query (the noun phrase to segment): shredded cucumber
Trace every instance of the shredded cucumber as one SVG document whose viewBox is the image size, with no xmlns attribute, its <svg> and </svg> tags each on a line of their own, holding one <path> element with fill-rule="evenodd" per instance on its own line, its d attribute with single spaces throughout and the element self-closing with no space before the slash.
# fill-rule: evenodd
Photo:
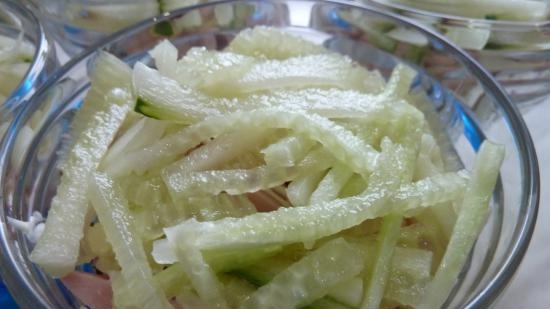
<svg viewBox="0 0 550 309">
<path fill-rule="evenodd" d="M 256 57 L 271 59 L 283 60 L 294 57 L 315 54 L 327 53 L 326 49 L 323 48 L 304 39 L 298 37 L 291 34 L 263 26 L 259 26 L 252 29 L 248 29 L 241 31 L 229 45 L 226 50 L 239 54 Z"/>
<path fill-rule="evenodd" d="M 376 0 L 383 3 L 386 2 L 394 2 L 401 3 L 430 11 L 438 12 L 462 16 L 478 18 L 482 19 L 522 21 L 537 21 L 546 19 L 548 16 L 548 4 L 546 1 L 528 0 L 467 0 L 455 1 L 433 0 L 424 0 L 420 1 L 414 0 Z"/>
<path fill-rule="evenodd" d="M 330 288 L 357 275 L 362 269 L 362 253 L 341 239 L 337 239 L 327 243 L 307 256 L 276 275 L 270 282 L 253 293 L 239 308 L 252 308 L 256 309 L 265 308 L 276 308 L 280 309 L 291 308 L 296 308 L 301 305 L 305 305 L 325 295 Z"/>
<path fill-rule="evenodd" d="M 388 209 L 384 207 L 389 197 L 399 186 L 400 181 L 395 181 L 389 176 L 405 168 L 398 158 L 404 151 L 401 146 L 393 145 L 387 145 L 388 150 L 384 153 L 378 168 L 371 177 L 371 184 L 365 193 L 359 196 L 323 203 L 309 207 L 281 208 L 269 213 L 258 213 L 242 218 L 227 218 L 210 222 L 198 222 L 193 219 L 185 221 L 178 225 L 164 229 L 166 234 L 184 235 L 192 231 L 197 234 L 192 241 L 197 248 L 206 249 L 237 248 L 265 244 L 270 244 L 298 242 L 306 242 L 330 235 L 358 224 L 369 218 L 374 218 L 388 213 Z"/>
<path fill-rule="evenodd" d="M 295 165 L 303 159 L 311 148 L 315 145 L 315 142 L 306 138 L 299 136 L 288 136 L 275 143 L 272 144 L 260 151 L 264 155 L 264 159 L 267 165 L 279 167 L 287 167 Z"/>
<path fill-rule="evenodd" d="M 260 109 L 249 112 L 238 112 L 223 116 L 211 117 L 194 125 L 187 127 L 176 133 L 166 137 L 154 144 L 141 150 L 127 154 L 126 159 L 109 172 L 115 176 L 126 175 L 133 171 L 144 171 L 171 160 L 179 154 L 184 153 L 209 138 L 218 136 L 227 131 L 237 128 L 244 130 L 253 130 L 260 125 L 263 129 L 277 128 L 292 129 L 296 134 L 300 134 L 320 143 L 336 158 L 348 164 L 355 172 L 366 173 L 375 169 L 378 152 L 345 129 L 326 119 L 316 115 L 308 115 L 301 112 L 291 112 L 279 109 Z"/>
<path fill-rule="evenodd" d="M 93 86 L 81 112 L 75 117 L 75 121 L 79 121 L 78 128 L 73 129 L 79 133 L 73 147 L 62 166 L 63 175 L 55 197 L 53 200 L 44 231 L 31 254 L 31 260 L 40 265 L 49 273 L 54 276 L 62 276 L 73 270 L 78 257 L 79 243 L 83 235 L 84 217 L 88 207 L 88 176 L 97 168 L 121 124 L 131 107 L 132 97 L 124 84 L 124 77 L 129 80 L 129 68 L 119 60 L 112 56 L 102 52 L 96 63 L 96 69 L 93 79 Z M 107 80 L 111 80 L 122 76 L 118 80 L 122 83 L 121 88 L 110 86 Z"/>
<path fill-rule="evenodd" d="M 433 279 L 428 286 L 425 298 L 418 308 L 438 308 L 444 303 L 457 280 L 458 276 L 487 217 L 489 210 L 489 202 L 499 174 L 500 166 L 504 157 L 504 147 L 485 141 L 481 146 L 473 168 L 472 175 L 468 184 L 453 232 L 444 256 Z"/>
<path fill-rule="evenodd" d="M 124 300 L 136 307 L 155 309 L 160 308 L 170 308 L 169 304 L 160 290 L 153 281 L 152 275 L 144 249 L 140 242 L 136 237 L 136 233 L 131 223 L 131 219 L 127 210 L 127 203 L 120 189 L 113 180 L 103 174 L 96 174 L 91 177 L 90 194 L 90 200 L 104 229 L 107 240 L 111 243 L 117 259 L 122 268 L 121 273 L 127 287 L 132 289 L 131 299 Z"/>
<path fill-rule="evenodd" d="M 359 308 L 366 309 L 374 309 L 379 308 L 388 279 L 390 275 L 390 269 L 394 248 L 397 242 L 402 221 L 402 216 L 398 215 L 389 215 L 384 218 L 384 222 L 380 233 L 376 251 L 377 257 L 369 278 L 368 283 L 365 290 L 365 294 L 362 302 Z"/>
<path fill-rule="evenodd" d="M 164 179 L 174 200 L 178 200 L 185 196 L 192 194 L 202 194 L 207 193 L 216 195 L 224 191 L 230 194 L 234 195 L 258 191 L 281 185 L 288 181 L 294 180 L 299 174 L 303 174 L 306 171 L 312 172 L 323 167 L 324 162 L 317 165 L 313 165 L 297 166 L 285 168 L 271 168 L 267 166 L 261 166 L 253 169 L 245 170 L 219 170 L 199 172 L 191 172 L 173 175 L 165 178 Z"/>
<path fill-rule="evenodd" d="M 323 166 L 326 167 L 304 175 L 293 180 L 288 186 L 287 191 L 287 196 L 292 205 L 297 206 L 309 205 L 311 196 L 316 189 L 319 183 L 325 175 L 327 166 Z"/>
<path fill-rule="evenodd" d="M 326 201 L 330 201 L 338 197 L 339 192 L 345 184 L 351 177 L 353 173 L 346 167 L 342 165 L 336 165 L 329 171 L 321 181 L 311 196 L 310 201 L 313 204 Z"/>
<path fill-rule="evenodd" d="M 75 116 L 72 147 L 62 168 L 63 175 L 43 233 L 31 257 L 50 274 L 61 276 L 72 270 L 76 263 L 91 262 L 95 269 L 108 274 L 113 291 L 112 303 L 119 308 L 161 308 L 170 306 L 196 308 L 281 308 L 338 309 L 403 307 L 436 308 L 448 294 L 484 220 L 500 161 L 500 148 L 484 144 L 472 174 L 449 162 L 445 154 L 450 145 L 434 133 L 441 130 L 432 123 L 436 118 L 417 109 L 428 98 L 410 92 L 417 73 L 413 68 L 398 64 L 386 83 L 378 72 L 370 72 L 349 59 L 280 30 L 262 27 L 241 32 L 226 51 L 209 51 L 204 48 L 192 48 L 178 61 L 178 49 L 166 40 L 150 51 L 156 70 L 138 62 L 131 71 L 125 64 L 105 54 L 100 56 L 84 106 Z M 162 26 L 172 32 L 192 27 L 205 11 Z M 212 12 L 220 23 L 230 23 L 240 11 L 222 8 Z M 159 2 L 160 9 L 185 2 L 170 0 Z M 29 223 L 11 220 L 13 226 L 30 231 Z M 462 203 L 456 225 L 451 206 Z M 390 31 L 384 25 L 371 22 L 377 31 Z M 92 296 L 85 304 L 94 307 Z M 28 137 L 36 132 L 29 126 Z"/>
</svg>

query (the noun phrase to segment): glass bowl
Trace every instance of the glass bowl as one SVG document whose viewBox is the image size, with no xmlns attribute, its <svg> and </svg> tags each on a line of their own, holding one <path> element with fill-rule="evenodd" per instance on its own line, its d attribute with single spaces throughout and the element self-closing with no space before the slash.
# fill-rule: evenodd
<svg viewBox="0 0 550 309">
<path fill-rule="evenodd" d="M 514 101 L 518 103 L 531 103 L 539 101 L 550 92 L 550 20 L 524 21 L 495 20 L 493 16 L 489 15 L 484 18 L 474 18 L 431 11 L 426 8 L 409 6 L 392 0 L 361 0 L 367 3 L 384 9 L 421 23 L 445 35 L 456 44 L 469 51 L 471 56 L 477 60 L 490 71 L 509 93 Z M 441 66 L 441 70 L 454 71 L 452 67 L 448 66 L 444 59 L 438 59 L 432 64 Z"/>
<path fill-rule="evenodd" d="M 2 94 L 5 98 L 0 99 L 0 123 L 4 128 L 0 127 L 0 137 L 6 131 L 8 120 L 12 118 L 17 108 L 30 97 L 56 67 L 55 55 L 51 41 L 46 34 L 41 24 L 33 13 L 18 1 L 2 0 L 0 4 L 0 36 L 7 45 L 1 49 L 0 64 L 0 74 L 2 74 Z M 11 48 L 16 44 L 19 39 L 20 49 L 25 51 L 23 57 L 15 67 L 10 64 L 14 61 L 11 57 L 15 54 Z"/>
<path fill-rule="evenodd" d="M 149 62 L 148 50 L 167 37 L 159 36 L 155 29 L 161 23 L 175 24 L 179 19 L 201 15 L 201 23 L 179 25 L 168 39 L 178 48 L 181 56 L 192 46 L 205 46 L 210 49 L 223 49 L 240 30 L 258 25 L 279 27 L 328 48 L 348 55 L 364 66 L 378 70 L 387 77 L 397 63 L 405 61 L 419 72 L 413 90 L 428 95 L 435 120 L 435 129 L 444 134 L 463 165 L 470 169 L 477 148 L 485 137 L 506 146 L 507 153 L 501 172 L 501 177 L 491 204 L 492 212 L 463 272 L 460 282 L 446 305 L 450 308 L 487 308 L 502 292 L 514 274 L 527 248 L 535 223 L 538 205 L 539 187 L 537 159 L 529 133 L 515 106 L 491 76 L 467 54 L 427 27 L 416 25 L 400 16 L 347 2 L 294 0 L 287 1 L 265 0 L 247 1 L 222 1 L 174 11 L 142 22 L 107 38 L 72 60 L 52 77 L 30 101 L 12 123 L 9 132 L 0 149 L 2 204 L 0 208 L 0 246 L 4 254 L 0 256 L 0 271 L 15 298 L 23 308 L 79 308 L 80 302 L 64 288 L 61 281 L 52 279 L 30 262 L 28 258 L 32 245 L 22 234 L 10 228 L 6 221 L 7 216 L 25 220 L 35 211 L 46 214 L 60 176 L 56 167 L 66 148 L 67 136 L 74 113 L 81 105 L 90 84 L 89 72 L 100 50 L 106 50 L 132 64 L 138 61 Z M 374 24 L 381 23 L 407 27 L 426 40 L 431 54 L 447 57 L 457 69 L 456 83 L 444 88 L 432 66 L 416 65 L 415 46 L 402 42 L 395 42 L 396 48 L 388 51 L 375 44 L 390 39 L 368 29 L 341 22 L 349 16 Z M 30 147 L 20 152 L 13 146 L 36 116 L 45 117 L 37 134 L 31 137 Z M 479 87 L 485 95 L 476 110 L 471 110 L 464 103 L 470 94 L 460 81 Z M 234 13 L 221 19 L 213 12 L 221 8 Z"/>
<path fill-rule="evenodd" d="M 60 43 L 69 55 L 75 55 L 83 49 L 91 46 L 104 37 L 144 19 L 179 8 L 206 2 L 209 0 L 169 0 L 165 1 L 147 0 L 29 0 L 36 4 L 39 14 L 43 16 L 49 29 Z M 160 24 L 154 29 L 162 34 L 172 30 L 165 24 Z M 221 11 L 216 14 L 223 14 Z"/>
</svg>

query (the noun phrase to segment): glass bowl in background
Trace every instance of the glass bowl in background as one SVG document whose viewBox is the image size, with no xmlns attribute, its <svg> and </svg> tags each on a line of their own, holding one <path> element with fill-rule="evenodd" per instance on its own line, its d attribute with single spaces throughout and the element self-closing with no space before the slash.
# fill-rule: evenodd
<svg viewBox="0 0 550 309">
<path fill-rule="evenodd" d="M 80 107 L 89 88 L 89 74 L 99 50 L 106 50 L 132 64 L 138 61 L 151 63 L 147 51 L 165 38 L 156 31 L 159 25 L 170 25 L 172 32 L 168 38 L 178 48 L 181 56 L 192 46 L 205 46 L 210 49 L 223 49 L 241 29 L 260 25 L 278 27 L 339 52 L 346 54 L 368 68 L 377 69 L 387 77 L 398 62 L 406 61 L 419 72 L 412 91 L 425 94 L 429 99 L 437 130 L 449 141 L 449 156 L 458 156 L 458 164 L 471 168 L 476 150 L 485 137 L 506 146 L 507 153 L 501 172 L 501 177 L 491 204 L 492 213 L 472 253 L 470 261 L 464 269 L 459 285 L 448 301 L 448 308 L 487 308 L 501 293 L 514 274 L 527 248 L 535 223 L 538 204 L 539 186 L 537 159 L 530 136 L 517 110 L 499 85 L 469 56 L 428 28 L 416 25 L 396 15 L 345 2 L 294 0 L 284 1 L 268 0 L 236 1 L 212 3 L 175 11 L 149 19 L 107 38 L 72 60 L 52 77 L 30 101 L 12 123 L 9 132 L 0 149 L 0 185 L 1 189 L 0 226 L 0 271 L 14 297 L 23 308 L 79 308 L 80 302 L 64 288 L 61 281 L 52 279 L 28 260 L 33 244 L 7 224 L 7 216 L 27 220 L 34 210 L 46 215 L 60 176 L 56 167 L 66 150 L 67 136 L 75 111 Z M 397 27 L 406 27 L 425 40 L 429 53 L 417 54 L 415 45 L 400 40 L 392 50 L 381 48 L 379 43 L 394 39 L 377 32 L 342 21 L 351 17 L 373 24 L 383 23 Z M 424 65 L 426 55 L 444 57 L 454 66 L 457 84 L 445 89 L 435 67 Z M 470 110 L 464 103 L 468 98 L 470 88 L 461 87 L 461 80 L 481 89 L 484 94 L 477 110 Z M 39 131 L 27 138 L 24 131 L 37 117 L 43 117 Z M 30 139 L 30 147 L 21 151 L 16 148 L 17 140 L 22 138 Z M 226 12 L 221 15 L 215 11 Z"/>
<path fill-rule="evenodd" d="M 427 6 L 421 6 L 422 2 L 405 2 L 401 0 L 362 0 L 362 1 L 414 20 L 423 24 L 444 35 L 461 47 L 469 51 L 471 56 L 477 60 L 492 73 L 508 92 L 514 101 L 518 103 L 532 103 L 539 102 L 550 93 L 550 22 L 542 11 L 535 21 L 507 20 L 495 14 L 486 14 L 482 16 L 469 17 L 452 14 L 452 5 L 443 5 L 439 9 L 436 4 L 432 3 Z M 406 29 L 391 29 L 387 27 L 379 30 L 397 39 L 408 40 L 421 48 L 425 43 L 409 36 Z M 434 58 L 429 60 L 430 65 L 436 66 L 447 78 L 452 79 L 455 69 L 446 62 L 445 58 Z M 471 9 L 472 15 L 477 10 Z M 429 10 L 434 7 L 437 11 Z M 471 105 L 477 102 L 472 100 Z"/>
<path fill-rule="evenodd" d="M 69 55 L 74 55 L 86 48 L 93 45 L 102 38 L 142 20 L 180 8 L 206 2 L 209 0 L 165 0 L 161 1 L 153 0 L 29 0 L 35 3 L 39 12 L 44 18 L 50 31 L 55 35 L 58 41 Z M 165 23 L 158 23 L 154 30 L 162 36 L 178 30 Z M 201 22 L 199 16 L 195 15 L 178 22 L 174 22 L 173 26 L 178 27 L 179 24 L 197 24 Z M 230 11 L 226 13 L 222 7 L 216 10 L 215 14 L 222 15 L 231 15 Z"/>
<path fill-rule="evenodd" d="M 32 12 L 18 1 L 0 0 L 0 137 L 6 131 L 9 120 L 13 118 L 16 109 L 31 96 L 40 85 L 45 81 L 47 77 L 56 67 L 55 55 L 52 46 L 51 40 L 47 37 L 41 24 Z"/>
</svg>

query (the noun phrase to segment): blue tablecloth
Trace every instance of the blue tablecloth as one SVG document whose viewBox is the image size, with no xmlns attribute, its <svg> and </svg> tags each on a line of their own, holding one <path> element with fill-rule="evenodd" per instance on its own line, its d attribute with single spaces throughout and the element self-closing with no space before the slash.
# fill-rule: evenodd
<svg viewBox="0 0 550 309">
<path fill-rule="evenodd" d="M 17 309 L 18 307 L 10 295 L 7 289 L 1 281 L 0 282 L 0 308 L 5 309 Z"/>
</svg>

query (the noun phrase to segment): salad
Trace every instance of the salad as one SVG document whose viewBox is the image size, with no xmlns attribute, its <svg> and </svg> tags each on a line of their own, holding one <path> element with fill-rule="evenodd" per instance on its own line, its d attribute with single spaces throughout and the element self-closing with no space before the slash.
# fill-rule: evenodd
<svg viewBox="0 0 550 309">
<path fill-rule="evenodd" d="M 36 1 L 37 5 L 43 9 L 45 13 L 56 19 L 60 18 L 69 24 L 70 28 L 80 28 L 105 33 L 112 33 L 145 19 L 175 10 L 181 8 L 196 5 L 207 2 L 206 0 L 141 0 L 93 1 L 73 0 L 69 1 L 47 0 L 51 4 L 48 6 L 44 6 L 41 1 Z M 156 32 L 161 35 L 170 35 L 182 28 L 191 25 L 200 25 L 202 16 L 197 12 L 171 22 L 159 23 L 155 29 Z M 223 25 L 223 21 L 230 22 L 233 17 L 233 13 L 230 6 L 224 6 L 222 5 L 217 7 L 214 13 Z"/>
<path fill-rule="evenodd" d="M 433 28 L 461 47 L 470 50 L 494 50 L 517 51 L 547 50 L 550 45 L 550 41 L 542 26 L 548 20 L 550 12 L 550 2 L 543 0 L 454 0 L 450 1 L 436 0 L 371 0 L 404 15 L 408 16 Z M 413 43 L 423 47 L 428 44 L 414 38 L 419 36 L 412 34 L 410 29 L 402 27 L 392 28 L 377 26 L 378 30 L 385 33 L 399 41 Z M 504 61 L 492 60 L 496 55 L 490 54 L 487 59 L 483 59 L 482 63 L 488 62 L 490 67 L 493 62 L 498 63 Z M 501 68 L 503 64 L 495 64 L 495 68 Z M 514 64 L 506 64 L 510 67 Z"/>
<path fill-rule="evenodd" d="M 472 170 L 457 170 L 443 135 L 433 130 L 427 98 L 411 90 L 417 72 L 403 64 L 397 65 L 387 80 L 377 71 L 369 71 L 352 60 L 281 30 L 265 27 L 242 30 L 223 52 L 194 47 L 178 60 L 178 49 L 166 40 L 150 51 L 151 61 L 139 62 L 132 67 L 104 51 L 98 55 L 88 95 L 75 117 L 65 157 L 59 167 L 62 175 L 44 225 L 36 218 L 24 228 L 30 233 L 40 226 L 38 239 L 30 258 L 51 276 L 58 278 L 85 304 L 93 308 L 339 308 L 439 308 L 450 294 L 488 215 L 490 201 L 505 150 L 492 142 L 483 142 Z"/>
<path fill-rule="evenodd" d="M 469 17 L 479 19 L 494 20 L 517 21 L 526 21 L 530 22 L 547 20 L 550 12 L 549 2 L 546 0 L 450 0 L 374 0 L 383 3 L 396 3 L 428 11 L 435 12 L 457 16 Z"/>
</svg>

